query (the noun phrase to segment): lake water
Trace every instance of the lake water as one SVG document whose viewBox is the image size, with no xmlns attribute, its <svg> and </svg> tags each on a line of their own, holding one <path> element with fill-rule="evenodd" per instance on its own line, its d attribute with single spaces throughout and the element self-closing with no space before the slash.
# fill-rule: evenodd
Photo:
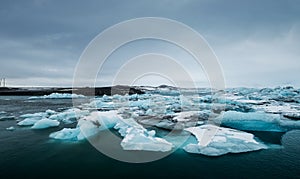
<svg viewBox="0 0 300 179">
<path fill-rule="evenodd" d="M 83 177 L 87 176 L 92 177 L 132 177 L 147 178 L 160 177 L 179 178 L 179 177 L 216 178 L 300 178 L 300 130 L 293 130 L 286 133 L 266 132 L 256 132 L 255 135 L 265 142 L 284 146 L 254 152 L 235 154 L 229 154 L 217 157 L 209 157 L 197 154 L 192 154 L 186 153 L 183 149 L 179 149 L 170 155 L 160 160 L 147 163 L 137 164 L 121 162 L 110 158 L 97 151 L 88 141 L 70 142 L 53 140 L 49 138 L 49 134 L 66 126 L 41 130 L 32 130 L 27 127 L 16 127 L 16 120 L 0 121 L 0 178 L 23 177 L 21 178 L 58 177 Z M 2 96 L 0 99 L 0 111 L 5 111 L 7 115 L 13 115 L 17 118 L 22 114 L 40 112 L 50 109 L 57 111 L 61 111 L 72 106 L 72 101 L 68 99 L 64 99 L 31 101 L 27 100 L 28 97 L 8 97 Z M 12 125 L 17 129 L 13 131 L 5 130 Z"/>
</svg>

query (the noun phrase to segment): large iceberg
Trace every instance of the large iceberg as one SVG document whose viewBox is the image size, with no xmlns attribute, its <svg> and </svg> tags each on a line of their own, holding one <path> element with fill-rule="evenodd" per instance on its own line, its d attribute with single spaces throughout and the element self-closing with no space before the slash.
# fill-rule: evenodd
<svg viewBox="0 0 300 179">
<path fill-rule="evenodd" d="M 185 130 L 193 134 L 197 138 L 198 142 L 197 144 L 189 144 L 184 147 L 185 152 L 201 154 L 209 156 L 218 156 L 223 155 L 229 153 L 240 153 L 244 152 L 255 151 L 263 149 L 267 149 L 267 145 L 260 143 L 254 139 L 254 135 L 249 133 L 244 132 L 235 130 L 228 128 L 220 127 L 213 125 L 208 124 L 200 126 L 196 127 L 186 128 Z"/>
<path fill-rule="evenodd" d="M 251 112 L 247 113 L 232 111 L 229 111 L 225 112 L 217 118 L 215 120 L 221 122 L 219 123 L 225 126 L 230 127 L 241 130 L 258 131 L 267 131 L 282 132 L 288 130 L 280 124 L 281 118 L 279 114 L 269 114 L 262 112 Z"/>
<path fill-rule="evenodd" d="M 84 117 L 79 120 L 76 129 L 65 128 L 60 131 L 54 132 L 49 135 L 50 138 L 65 140 L 82 140 L 89 137 L 97 134 L 102 130 L 106 130 L 110 128 L 113 128 L 117 130 L 123 138 L 121 145 L 124 150 L 138 150 L 155 151 L 159 151 L 163 152 L 170 151 L 173 147 L 173 145 L 164 139 L 155 137 L 155 130 L 149 131 L 139 124 L 132 118 L 124 119 L 118 115 L 117 111 L 107 111 L 103 112 L 95 111 L 88 116 Z"/>
<path fill-rule="evenodd" d="M 119 120 L 120 116 L 118 116 L 117 111 L 108 111 L 102 112 L 94 111 L 89 115 L 81 118 L 78 122 L 77 127 L 73 129 L 67 128 L 65 128 L 60 131 L 55 132 L 50 134 L 50 138 L 65 140 L 70 140 L 68 139 L 77 140 L 82 140 L 98 133 L 99 131 L 114 127 L 115 126 L 117 121 Z"/>
</svg>

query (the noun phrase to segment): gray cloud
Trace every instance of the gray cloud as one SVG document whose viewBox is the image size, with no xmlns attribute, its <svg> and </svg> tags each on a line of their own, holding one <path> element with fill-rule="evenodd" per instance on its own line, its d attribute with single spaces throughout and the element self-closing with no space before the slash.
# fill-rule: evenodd
<svg viewBox="0 0 300 179">
<path fill-rule="evenodd" d="M 223 67 L 227 85 L 232 86 L 270 86 L 290 84 L 299 86 L 300 82 L 297 78 L 300 74 L 299 55 L 300 39 L 299 35 L 300 29 L 300 2 L 291 0 L 281 0 L 277 1 L 267 0 L 263 1 L 215 0 L 191 0 L 175 1 L 171 0 L 143 1 L 133 0 L 123 1 L 119 0 L 107 1 L 71 1 L 41 0 L 16 1 L 2 0 L 0 4 L 0 76 L 7 77 L 10 85 L 44 85 L 67 86 L 71 85 L 74 69 L 81 54 L 86 46 L 95 36 L 106 28 L 119 22 L 133 18 L 148 16 L 165 17 L 180 21 L 192 27 L 204 36 L 216 53 Z M 156 48 L 146 43 L 143 45 L 139 45 L 131 50 L 115 56 L 107 66 L 105 74 L 108 79 L 124 61 L 125 57 L 129 57 L 140 52 L 152 52 L 161 49 L 161 45 L 156 44 Z M 184 62 L 189 57 L 171 47 L 165 47 L 164 52 L 179 57 L 179 61 Z M 204 83 L 205 78 L 200 78 L 201 74 L 197 73 L 198 69 L 193 69 L 191 64 L 189 70 L 197 75 L 199 82 Z M 106 83 L 104 79 L 99 79 L 99 85 Z"/>
</svg>

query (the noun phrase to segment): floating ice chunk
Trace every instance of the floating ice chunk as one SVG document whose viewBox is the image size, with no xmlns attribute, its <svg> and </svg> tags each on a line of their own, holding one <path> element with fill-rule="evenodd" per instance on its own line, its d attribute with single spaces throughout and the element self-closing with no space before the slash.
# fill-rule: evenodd
<svg viewBox="0 0 300 179">
<path fill-rule="evenodd" d="M 269 113 L 279 114 L 284 113 L 295 113 L 300 111 L 298 110 L 292 106 L 288 104 L 280 105 L 272 104 L 274 105 L 266 105 L 257 107 L 257 110 L 261 110 L 266 112 Z"/>
<path fill-rule="evenodd" d="M 72 129 L 68 128 L 66 128 L 60 131 L 55 132 L 51 134 L 50 133 L 50 138 L 52 138 L 64 140 L 71 140 L 69 139 L 76 140 L 82 140 L 86 138 L 90 137 L 98 133 L 99 131 L 114 127 L 120 119 L 121 118 L 117 113 L 117 111 L 108 111 L 102 112 L 96 111 L 91 113 L 91 114 L 80 119 L 79 120 L 76 128 Z"/>
<path fill-rule="evenodd" d="M 17 123 L 17 125 L 22 126 L 29 126 L 33 125 L 38 121 L 41 119 L 33 118 L 27 118 Z"/>
<path fill-rule="evenodd" d="M 105 102 L 100 99 L 100 100 L 99 99 L 92 101 L 89 105 L 90 107 L 102 109 L 107 110 L 111 110 L 115 108 L 115 103 L 113 102 Z"/>
<path fill-rule="evenodd" d="M 154 137 L 155 133 L 156 132 L 152 131 L 148 132 L 140 129 L 136 129 L 132 127 L 130 127 L 127 131 L 127 133 L 123 140 L 122 139 L 121 145 L 124 150 L 136 150 L 153 151 L 157 151 L 166 152 L 172 150 L 173 146 L 173 144 L 169 142 L 164 139 L 156 137 Z"/>
<path fill-rule="evenodd" d="M 112 98 L 111 97 L 104 94 L 101 98 L 102 101 L 105 102 L 111 102 L 112 100 Z"/>
<path fill-rule="evenodd" d="M 89 114 L 90 113 L 86 110 L 81 110 L 77 108 L 72 108 L 65 111 L 58 113 L 53 113 L 50 117 L 49 115 L 49 119 L 61 121 L 62 122 L 68 124 L 76 122 L 77 120 L 78 119 Z"/>
<path fill-rule="evenodd" d="M 45 111 L 47 112 L 46 113 L 49 115 L 51 115 L 57 113 L 53 110 L 49 109 Z"/>
<path fill-rule="evenodd" d="M 152 109 L 148 109 L 145 113 L 145 115 L 147 115 L 151 116 L 155 115 L 155 114 Z"/>
<path fill-rule="evenodd" d="M 283 116 L 288 118 L 291 119 L 296 120 L 300 120 L 300 111 L 297 113 L 283 113 Z"/>
<path fill-rule="evenodd" d="M 11 131 L 15 130 L 15 127 L 11 126 L 11 127 L 6 128 L 6 130 Z"/>
<path fill-rule="evenodd" d="M 0 121 L 9 120 L 14 120 L 15 118 L 15 116 L 2 116 L 1 118 L 0 116 Z"/>
<path fill-rule="evenodd" d="M 128 131 L 126 131 L 130 128 L 134 128 L 138 130 L 146 131 L 146 129 L 141 125 L 137 123 L 134 119 L 130 118 L 128 119 L 123 119 L 118 121 L 114 127 L 114 129 L 119 130 L 117 131 L 121 134 L 120 135 L 124 137 L 126 134 L 127 136 Z"/>
<path fill-rule="evenodd" d="M 159 151 L 164 152 L 169 151 L 173 148 L 173 144 L 170 143 L 164 139 L 156 137 L 154 137 L 155 135 L 155 131 L 147 131 L 144 127 L 137 123 L 134 119 L 130 118 L 128 119 L 120 120 L 115 126 L 114 128 L 117 129 L 121 136 L 125 137 L 124 138 L 121 143 L 121 145 L 124 150 L 136 150 L 155 151 Z"/>
<path fill-rule="evenodd" d="M 241 99 L 236 101 L 239 101 L 237 102 L 243 103 L 257 105 L 262 105 L 268 103 L 268 101 L 266 100 L 255 100 L 245 99 Z"/>
<path fill-rule="evenodd" d="M 237 153 L 253 151 L 259 150 L 268 148 L 267 146 L 261 143 L 257 142 L 254 138 L 253 134 L 248 133 L 227 128 L 214 126 L 215 125 L 203 125 L 201 126 L 184 129 L 194 135 L 195 135 L 198 141 L 198 144 L 189 144 L 184 147 L 184 150 L 190 153 L 196 153 L 205 155 L 210 156 L 218 156 L 223 155 L 229 153 Z"/>
<path fill-rule="evenodd" d="M 79 98 L 83 98 L 86 96 L 82 95 L 65 93 L 53 93 L 49 95 L 39 96 L 34 96 L 27 98 L 30 99 L 64 99 Z"/>
<path fill-rule="evenodd" d="M 173 118 L 175 120 L 180 122 L 184 121 L 188 121 L 192 119 L 193 116 L 196 116 L 197 117 L 199 113 L 199 111 L 187 111 L 183 112 L 177 113 L 175 115 L 177 116 Z"/>
<path fill-rule="evenodd" d="M 40 119 L 46 117 L 47 117 L 48 114 L 44 112 L 37 112 L 39 113 L 28 114 L 24 114 L 19 117 L 24 118 L 33 118 Z"/>
<path fill-rule="evenodd" d="M 60 122 L 56 120 L 53 120 L 46 118 L 39 120 L 35 123 L 34 124 L 31 128 L 34 129 L 43 129 L 52 127 L 56 127 L 59 126 Z"/>
<path fill-rule="evenodd" d="M 151 101 L 149 100 L 139 100 L 135 101 L 130 101 L 129 106 L 132 107 L 138 107 L 139 109 L 148 110 L 151 105 Z"/>
<path fill-rule="evenodd" d="M 78 140 L 77 136 L 79 135 L 80 131 L 80 129 L 78 128 L 73 128 L 75 129 L 69 128 L 65 128 L 59 131 L 55 132 L 54 132 L 49 135 L 50 138 L 62 140 Z"/>
<path fill-rule="evenodd" d="M 98 133 L 99 131 L 104 130 L 111 128 L 112 128 L 116 125 L 117 121 L 119 121 L 121 117 L 117 114 L 117 111 L 107 111 L 103 112 L 95 111 L 97 112 L 92 112 L 90 115 L 83 118 L 78 121 L 77 127 L 80 128 L 81 133 L 77 136 L 78 140 L 83 140 L 81 139 L 87 138 L 94 135 Z"/>
<path fill-rule="evenodd" d="M 269 114 L 262 112 L 253 112 L 245 113 L 233 111 L 228 111 L 223 113 L 224 114 L 217 118 L 216 117 L 216 121 L 220 121 L 222 125 L 230 127 L 241 130 L 260 131 L 278 131 L 276 132 L 286 131 L 286 129 L 280 126 L 279 121 L 281 120 L 279 114 Z"/>
</svg>

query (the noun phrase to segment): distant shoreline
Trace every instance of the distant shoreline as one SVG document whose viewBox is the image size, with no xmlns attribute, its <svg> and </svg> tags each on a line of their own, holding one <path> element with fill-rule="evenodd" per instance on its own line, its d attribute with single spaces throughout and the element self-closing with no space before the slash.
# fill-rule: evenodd
<svg viewBox="0 0 300 179">
<path fill-rule="evenodd" d="M 92 88 L 86 87 L 74 88 L 68 87 L 70 88 L 64 87 L 1 87 L 0 90 L 0 96 L 37 96 L 48 95 L 52 93 L 66 93 L 70 94 L 73 93 L 80 94 L 88 96 L 92 96 L 96 95 L 97 96 L 108 95 L 117 94 L 121 95 L 130 94 L 141 94 L 145 93 L 141 90 L 134 87 L 126 86 L 114 86 L 112 87 L 98 87 Z"/>
</svg>

